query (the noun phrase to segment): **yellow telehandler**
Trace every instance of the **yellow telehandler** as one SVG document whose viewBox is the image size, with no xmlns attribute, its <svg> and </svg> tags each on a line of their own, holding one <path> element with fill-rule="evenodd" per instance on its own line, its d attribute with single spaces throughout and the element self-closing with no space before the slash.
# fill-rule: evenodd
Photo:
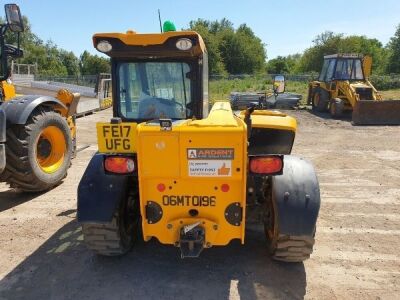
<svg viewBox="0 0 400 300">
<path fill-rule="evenodd" d="M 312 106 L 312 109 L 318 112 L 322 112 L 329 111 L 333 118 L 340 118 L 345 111 L 352 112 L 352 122 L 356 125 L 396 125 L 400 124 L 400 100 L 383 100 L 380 94 L 368 79 L 371 73 L 372 59 L 370 56 L 365 56 L 358 54 L 336 54 L 324 56 L 324 63 L 318 79 L 309 83 L 308 96 L 307 103 Z"/>
<path fill-rule="evenodd" d="M 131 249 L 135 240 L 142 235 L 145 241 L 155 238 L 161 243 L 179 247 L 181 257 L 198 257 L 204 248 L 227 245 L 233 238 L 245 242 L 246 219 L 251 216 L 263 223 L 270 253 L 275 260 L 298 262 L 307 259 L 312 252 L 320 203 L 319 183 L 312 165 L 303 159 L 290 155 L 296 131 L 296 119 L 277 111 L 257 110 L 251 107 L 235 115 L 228 101 L 216 102 L 209 113 L 208 86 L 208 56 L 202 37 L 194 31 L 164 30 L 164 33 L 140 34 L 130 30 L 125 33 L 98 33 L 93 36 L 94 47 L 111 58 L 112 69 L 113 117 L 109 122 L 97 123 L 98 153 L 93 156 L 79 184 L 77 218 L 81 225 L 85 243 L 88 248 L 101 255 L 122 255 Z M 277 91 L 284 91 L 284 77 L 276 79 Z"/>
<path fill-rule="evenodd" d="M 11 187 L 30 192 L 45 191 L 59 184 L 66 175 L 76 148 L 76 129 L 74 116 L 79 99 L 79 94 L 73 94 L 66 90 L 60 90 L 56 97 L 32 95 L 16 96 L 14 86 L 7 81 L 10 75 L 8 63 L 10 58 L 17 58 L 22 57 L 23 53 L 19 46 L 19 35 L 24 29 L 23 23 L 19 8 L 16 4 L 5 4 L 6 24 L 0 24 L 0 163 L 0 181 L 7 182 Z M 9 30 L 18 34 L 18 46 L 9 45 L 5 43 L 5 34 Z"/>
</svg>

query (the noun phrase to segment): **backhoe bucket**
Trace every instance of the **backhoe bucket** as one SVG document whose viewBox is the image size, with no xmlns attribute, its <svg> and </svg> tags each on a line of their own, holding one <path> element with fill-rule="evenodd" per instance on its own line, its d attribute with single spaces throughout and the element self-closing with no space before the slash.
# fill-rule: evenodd
<svg viewBox="0 0 400 300">
<path fill-rule="evenodd" d="M 353 108 L 352 121 L 354 125 L 400 125 L 400 100 L 384 100 L 380 101 L 368 100 L 359 100 Z"/>
</svg>

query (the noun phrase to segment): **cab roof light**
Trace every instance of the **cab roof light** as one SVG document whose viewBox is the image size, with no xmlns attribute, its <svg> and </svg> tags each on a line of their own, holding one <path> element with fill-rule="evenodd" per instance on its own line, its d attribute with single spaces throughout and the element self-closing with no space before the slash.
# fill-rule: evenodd
<svg viewBox="0 0 400 300">
<path fill-rule="evenodd" d="M 193 44 L 191 40 L 187 38 L 180 38 L 176 43 L 177 50 L 178 49 L 184 51 L 190 50 L 192 48 Z"/>
<path fill-rule="evenodd" d="M 116 156 L 107 156 L 105 159 L 104 164 L 105 170 L 112 173 L 120 174 L 124 174 L 133 173 L 135 170 L 135 164 L 134 159 L 130 157 Z"/>
<path fill-rule="evenodd" d="M 109 41 L 104 40 L 100 40 L 102 41 L 99 41 L 96 47 L 98 51 L 105 53 L 107 53 L 111 51 L 112 50 L 112 46 Z"/>
<path fill-rule="evenodd" d="M 252 157 L 250 160 L 250 171 L 255 174 L 269 175 L 278 173 L 282 171 L 283 166 L 283 162 L 281 157 L 279 156 L 267 156 L 263 157 Z"/>
</svg>

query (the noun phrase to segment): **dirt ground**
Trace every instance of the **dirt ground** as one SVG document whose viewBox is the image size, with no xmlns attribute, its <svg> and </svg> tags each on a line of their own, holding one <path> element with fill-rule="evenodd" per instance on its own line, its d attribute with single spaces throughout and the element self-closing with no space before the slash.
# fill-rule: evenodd
<svg viewBox="0 0 400 300">
<path fill-rule="evenodd" d="M 400 126 L 354 127 L 346 120 L 335 121 L 321 116 L 316 116 L 307 111 L 292 111 L 288 113 L 297 118 L 299 127 L 293 153 L 311 160 L 317 169 L 321 190 L 322 201 L 317 230 L 315 250 L 310 259 L 303 264 L 288 264 L 272 261 L 267 254 L 262 230 L 257 228 L 247 229 L 246 245 L 234 242 L 227 247 L 206 249 L 199 259 L 180 259 L 177 248 L 161 245 L 155 241 L 147 243 L 139 242 L 131 253 L 123 257 L 113 258 L 98 257 L 88 251 L 82 243 L 82 235 L 76 220 L 76 192 L 78 183 L 90 158 L 96 150 L 95 122 L 110 119 L 111 111 L 107 110 L 78 120 L 78 147 L 89 146 L 78 154 L 63 184 L 45 194 L 25 195 L 10 189 L 4 184 L 0 184 L 0 299 L 276 299 L 400 299 Z"/>
</svg>

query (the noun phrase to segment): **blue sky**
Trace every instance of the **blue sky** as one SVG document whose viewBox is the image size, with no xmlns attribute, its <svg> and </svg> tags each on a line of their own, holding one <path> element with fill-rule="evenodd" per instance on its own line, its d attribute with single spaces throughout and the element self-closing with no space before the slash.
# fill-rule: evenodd
<svg viewBox="0 0 400 300">
<path fill-rule="evenodd" d="M 267 46 L 267 54 L 269 59 L 281 55 L 293 54 L 302 51 L 311 45 L 312 41 L 316 35 L 327 30 L 340 33 L 365 35 L 372 38 L 376 38 L 386 44 L 395 31 L 395 27 L 400 23 L 400 0 L 394 0 L 360 0 L 312 1 L 282 0 L 268 1 L 254 0 L 238 1 L 230 0 L 212 1 L 208 0 L 192 1 L 187 0 L 165 1 L 156 0 L 138 1 L 71 0 L 67 1 L 53 0 L 23 0 L 14 2 L 20 5 L 21 13 L 28 17 L 32 25 L 32 30 L 45 41 L 50 39 L 62 48 L 72 51 L 78 56 L 85 50 L 96 53 L 91 43 L 91 36 L 96 32 L 123 32 L 130 29 L 140 32 L 159 32 L 157 9 L 161 10 L 163 20 L 170 19 L 176 24 L 177 28 L 186 28 L 191 20 L 199 18 L 213 20 L 225 17 L 233 22 L 235 27 L 243 23 L 248 24 Z"/>
</svg>

